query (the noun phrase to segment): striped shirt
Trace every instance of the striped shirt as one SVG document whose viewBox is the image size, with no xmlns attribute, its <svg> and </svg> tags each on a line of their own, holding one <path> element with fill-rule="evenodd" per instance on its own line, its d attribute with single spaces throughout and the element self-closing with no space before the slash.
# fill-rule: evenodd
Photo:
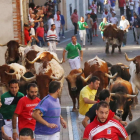
<svg viewBox="0 0 140 140">
<path fill-rule="evenodd" d="M 47 37 L 46 38 L 47 42 L 53 41 L 57 42 L 58 41 L 57 38 L 56 30 L 54 30 L 54 31 L 50 29 L 49 31 L 48 29 Z"/>
<path fill-rule="evenodd" d="M 88 125 L 85 129 L 83 138 L 85 138 L 89 140 L 100 140 L 104 138 L 108 140 L 119 140 L 119 137 L 124 138 L 126 139 L 128 135 L 124 127 L 116 120 L 112 118 L 113 119 L 106 119 L 108 120 L 104 123 L 100 123 L 97 119 L 97 117 L 96 117 L 93 122 Z"/>
</svg>

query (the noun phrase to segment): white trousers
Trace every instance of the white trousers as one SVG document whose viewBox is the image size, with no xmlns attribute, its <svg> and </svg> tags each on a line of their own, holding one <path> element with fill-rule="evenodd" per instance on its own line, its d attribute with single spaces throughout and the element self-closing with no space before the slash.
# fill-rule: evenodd
<svg viewBox="0 0 140 140">
<path fill-rule="evenodd" d="M 79 112 L 78 121 L 79 134 L 80 133 L 79 135 L 81 139 L 82 138 L 84 133 L 85 128 L 84 127 L 82 123 L 82 122 L 85 117 L 83 114 L 82 116 Z"/>
<path fill-rule="evenodd" d="M 58 132 L 52 135 L 35 135 L 35 140 L 59 140 L 60 138 L 60 132 Z"/>
<path fill-rule="evenodd" d="M 10 137 L 14 136 L 13 135 L 12 121 L 13 120 L 8 121 L 5 119 L 4 118 L 5 125 L 4 126 L 4 130 L 6 134 Z M 16 124 L 17 134 L 19 134 L 18 127 L 18 122 L 17 120 L 17 124 L 16 122 L 17 126 Z"/>
<path fill-rule="evenodd" d="M 86 37 L 86 30 L 79 30 L 80 39 L 83 43 L 83 45 L 85 45 Z"/>
<path fill-rule="evenodd" d="M 55 41 L 53 42 L 49 42 L 49 44 L 48 51 L 56 53 L 56 42 Z"/>
<path fill-rule="evenodd" d="M 56 27 L 57 40 L 59 41 L 60 39 L 59 35 L 60 31 L 60 27 Z"/>
<path fill-rule="evenodd" d="M 69 59 L 69 63 L 71 68 L 71 70 L 76 69 L 82 68 L 81 67 L 80 57 L 79 56 L 73 59 Z"/>
</svg>

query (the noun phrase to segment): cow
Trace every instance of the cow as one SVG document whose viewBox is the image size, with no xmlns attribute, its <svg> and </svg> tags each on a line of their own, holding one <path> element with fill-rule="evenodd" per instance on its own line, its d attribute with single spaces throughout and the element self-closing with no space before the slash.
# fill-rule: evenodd
<svg viewBox="0 0 140 140">
<path fill-rule="evenodd" d="M 13 79 L 15 79 L 20 80 L 21 76 L 25 74 L 26 72 L 26 71 L 25 67 L 21 65 L 16 63 L 14 63 L 7 65 L 7 64 L 0 66 L 0 84 L 3 88 L 3 86 L 6 87 L 3 91 L 2 89 L 2 93 L 6 92 L 8 90 L 7 86 L 8 88 L 8 82 Z"/>
<path fill-rule="evenodd" d="M 85 79 L 85 77 L 82 69 L 73 69 L 75 70 L 71 70 L 69 74 L 70 75 L 68 75 L 65 77 L 67 81 L 68 85 L 69 94 L 72 99 L 73 103 L 73 107 L 72 111 L 77 111 L 78 108 L 79 110 L 79 95 L 82 88 L 86 85 L 88 80 L 90 79 L 91 75 L 89 76 Z M 78 106 L 76 110 L 76 98 L 78 102 L 77 104 Z"/>
<path fill-rule="evenodd" d="M 124 122 L 129 114 L 129 120 L 131 121 L 132 119 L 131 106 L 133 102 L 133 97 L 134 99 L 136 95 L 132 95 L 133 93 L 132 87 L 130 82 L 127 81 L 122 79 L 121 77 L 117 77 L 117 79 L 111 84 L 110 88 L 111 96 L 110 107 L 112 111 L 116 113 L 116 115 L 120 116 Z"/>
<path fill-rule="evenodd" d="M 91 76 L 96 76 L 100 78 L 100 84 L 96 95 L 98 98 L 98 95 L 103 88 L 107 88 L 109 82 L 108 78 L 111 78 L 112 79 L 116 77 L 117 73 L 112 76 L 111 77 L 108 73 L 108 67 L 106 62 L 101 59 L 97 56 L 95 58 L 91 59 L 86 62 L 85 61 L 84 67 L 84 71 L 85 77 L 87 77 L 91 74 L 93 75 Z"/>
<path fill-rule="evenodd" d="M 129 72 L 131 76 L 130 80 L 131 86 L 132 84 L 133 93 L 136 95 L 138 95 L 138 91 L 140 90 L 140 56 L 137 56 L 133 58 L 128 58 L 127 54 L 125 52 L 125 56 L 126 60 L 131 62 L 129 66 Z M 138 101 L 136 97 L 135 103 L 138 103 Z"/>
<path fill-rule="evenodd" d="M 21 77 L 25 79 L 24 80 L 28 81 L 33 80 L 35 79 L 37 83 L 39 90 L 40 98 L 43 99 L 48 93 L 49 87 L 49 83 L 54 80 L 56 80 L 60 82 L 61 84 L 61 88 L 63 87 L 64 79 L 64 70 L 60 65 L 55 59 L 50 60 L 52 61 L 44 61 L 46 60 L 39 62 L 35 62 L 34 64 L 36 75 L 30 78 L 27 78 L 23 76 Z"/>
<path fill-rule="evenodd" d="M 120 54 L 121 52 L 121 45 L 123 41 L 124 31 L 118 28 L 114 25 L 109 24 L 109 25 L 106 26 L 103 31 L 105 31 L 103 33 L 104 39 L 106 42 L 106 47 L 105 51 L 108 55 L 109 51 L 109 46 L 112 45 L 112 52 L 111 53 L 113 54 L 116 47 L 118 47 Z"/>
</svg>

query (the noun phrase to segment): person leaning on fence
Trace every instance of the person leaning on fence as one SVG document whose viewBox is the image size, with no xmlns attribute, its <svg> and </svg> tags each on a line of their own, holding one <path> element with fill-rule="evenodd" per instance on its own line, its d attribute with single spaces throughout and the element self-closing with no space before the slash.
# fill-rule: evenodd
<svg viewBox="0 0 140 140">
<path fill-rule="evenodd" d="M 77 41 L 77 40 L 76 36 L 72 36 L 71 39 L 72 42 L 67 45 L 63 52 L 63 62 L 65 62 L 65 54 L 67 51 L 67 58 L 69 59 L 69 63 L 72 70 L 74 69 L 78 69 L 81 68 L 81 62 L 79 62 L 83 60 L 83 52 L 81 48 L 81 46 Z M 79 54 L 78 49 L 80 52 L 80 57 Z"/>
</svg>

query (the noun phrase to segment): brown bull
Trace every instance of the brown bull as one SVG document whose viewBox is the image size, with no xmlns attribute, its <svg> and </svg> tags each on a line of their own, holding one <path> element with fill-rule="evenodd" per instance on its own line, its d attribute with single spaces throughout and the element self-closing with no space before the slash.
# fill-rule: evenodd
<svg viewBox="0 0 140 140">
<path fill-rule="evenodd" d="M 129 114 L 129 120 L 132 120 L 131 105 L 133 102 L 133 97 L 134 99 L 136 95 L 132 95 L 133 93 L 131 83 L 127 81 L 122 79 L 123 78 L 118 77 L 116 80 L 116 81 L 113 82 L 110 87 L 111 96 L 110 107 L 112 111 L 116 113 L 116 115 L 120 116 L 121 117 L 124 122 Z"/>
<path fill-rule="evenodd" d="M 105 27 L 103 35 L 106 41 L 106 48 L 105 52 L 108 53 L 109 53 L 109 46 L 112 45 L 112 52 L 111 52 L 113 55 L 116 46 L 117 47 L 118 47 L 120 54 L 121 52 L 121 45 L 123 41 L 124 32 L 125 31 L 121 30 L 114 25 L 109 24 L 109 25 Z"/>
<path fill-rule="evenodd" d="M 84 71 L 85 77 L 90 76 L 88 75 L 92 74 L 92 76 L 96 76 L 100 78 L 100 81 L 101 83 L 98 89 L 96 96 L 98 97 L 98 95 L 103 88 L 107 88 L 108 84 L 109 83 L 108 78 L 111 78 L 112 79 L 116 77 L 117 73 L 115 75 L 111 76 L 108 74 L 108 67 L 106 62 L 96 56 L 96 57 L 92 59 L 87 61 L 86 63 L 85 61 L 84 67 Z"/>
<path fill-rule="evenodd" d="M 83 73 L 82 69 L 73 69 L 75 70 L 71 70 L 71 71 L 67 77 L 66 78 L 68 84 L 69 94 L 72 99 L 73 103 L 73 107 L 72 111 L 77 111 L 78 108 L 79 110 L 79 95 L 81 90 L 87 83 L 87 82 L 91 76 L 90 76 L 85 79 L 84 73 Z M 78 102 L 77 104 L 78 106 L 76 110 L 76 98 Z"/>
</svg>

